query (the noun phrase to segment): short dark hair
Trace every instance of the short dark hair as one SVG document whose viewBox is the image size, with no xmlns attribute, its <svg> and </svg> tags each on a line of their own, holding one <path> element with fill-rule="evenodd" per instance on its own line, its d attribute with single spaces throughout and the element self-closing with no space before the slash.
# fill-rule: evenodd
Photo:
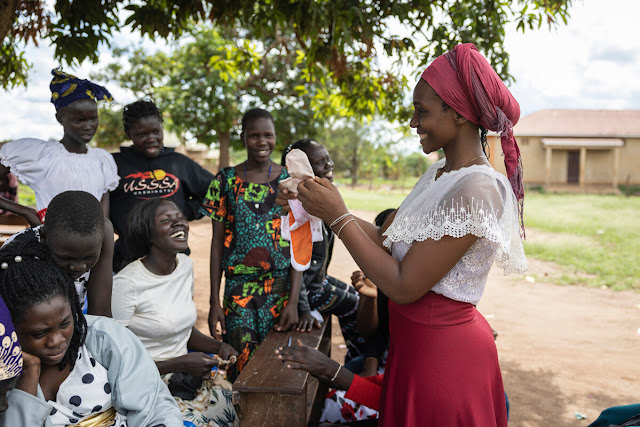
<svg viewBox="0 0 640 427">
<path fill-rule="evenodd" d="M 247 111 L 243 116 L 241 121 L 242 131 L 244 133 L 246 126 L 249 121 L 260 118 L 264 118 L 269 119 L 274 123 L 274 119 L 270 112 L 266 110 L 259 108 L 254 108 Z"/>
<path fill-rule="evenodd" d="M 94 196 L 87 192 L 83 191 L 65 191 L 55 196 L 48 205 L 45 223 L 43 227 L 46 236 L 58 232 L 67 232 L 79 234 L 84 236 L 92 234 L 97 232 L 104 233 L 104 214 L 101 204 Z"/>
<path fill-rule="evenodd" d="M 389 208 L 379 213 L 376 217 L 374 221 L 374 224 L 379 227 L 382 227 L 390 214 L 392 214 L 396 209 Z"/>
<path fill-rule="evenodd" d="M 73 369 L 80 347 L 84 344 L 87 331 L 87 323 L 81 308 L 78 295 L 73 281 L 64 273 L 52 259 L 47 249 L 35 239 L 23 239 L 6 246 L 0 253 L 0 293 L 6 304 L 16 325 L 23 321 L 29 321 L 24 318 L 25 311 L 36 304 L 47 302 L 55 297 L 60 296 L 69 302 L 74 323 L 74 329 L 70 344 L 66 354 L 59 364 L 60 371 L 68 364 Z"/>
<path fill-rule="evenodd" d="M 127 105 L 123 109 L 123 119 L 122 119 L 125 132 L 127 132 L 138 120 L 149 117 L 158 117 L 161 122 L 163 121 L 161 112 L 153 101 L 149 99 L 142 99 Z"/>
<path fill-rule="evenodd" d="M 127 224 L 127 241 L 132 257 L 131 261 L 145 256 L 149 254 L 151 249 L 151 241 L 154 231 L 154 220 L 156 212 L 161 202 L 165 201 L 173 204 L 172 200 L 157 197 L 145 200 L 134 207 L 129 214 Z"/>
<path fill-rule="evenodd" d="M 294 149 L 299 149 L 308 154 L 307 151 L 310 146 L 314 143 L 319 144 L 315 140 L 309 139 L 301 139 L 287 146 L 283 152 L 281 160 L 281 165 L 284 166 L 286 165 L 286 155 Z"/>
</svg>

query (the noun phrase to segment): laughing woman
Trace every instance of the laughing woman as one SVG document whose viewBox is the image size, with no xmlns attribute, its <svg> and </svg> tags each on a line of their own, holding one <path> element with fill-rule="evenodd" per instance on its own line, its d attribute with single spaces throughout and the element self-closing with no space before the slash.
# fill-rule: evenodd
<svg viewBox="0 0 640 427">
<path fill-rule="evenodd" d="M 159 197 L 143 201 L 134 207 L 129 218 L 128 241 L 130 251 L 138 259 L 125 267 L 114 278 L 112 303 L 114 319 L 136 334 L 156 362 L 157 367 L 177 401 L 185 420 L 199 426 L 229 426 L 237 424 L 237 418 L 231 402 L 231 391 L 223 390 L 216 382 L 217 378 L 212 378 L 211 369 L 223 360 L 227 361 L 238 354 L 232 347 L 203 334 L 194 327 L 197 316 L 193 295 L 193 264 L 189 257 L 183 253 L 188 247 L 188 221 L 174 203 Z"/>
</svg>

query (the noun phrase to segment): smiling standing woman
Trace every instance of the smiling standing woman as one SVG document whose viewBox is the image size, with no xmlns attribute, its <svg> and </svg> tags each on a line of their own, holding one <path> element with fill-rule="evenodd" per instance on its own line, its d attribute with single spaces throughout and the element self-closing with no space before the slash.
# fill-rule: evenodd
<svg viewBox="0 0 640 427">
<path fill-rule="evenodd" d="M 281 238 L 280 208 L 275 203 L 280 181 L 289 177 L 287 170 L 270 159 L 276 143 L 276 136 L 272 114 L 265 110 L 257 108 L 248 111 L 243 115 L 241 138 L 247 150 L 247 160 L 237 166 L 222 169 L 211 183 L 202 207 L 202 212 L 211 217 L 213 230 L 210 267 L 211 291 L 209 326 L 212 335 L 220 337 L 217 328 L 219 322 L 222 332 L 222 338 L 229 343 L 240 353 L 236 369 L 231 372 L 231 378 L 235 379 L 270 329 L 287 330 L 298 323 L 297 306 L 302 275 L 291 267 L 289 244 Z M 223 304 L 219 299 L 222 272 L 225 276 Z"/>
<path fill-rule="evenodd" d="M 487 61 L 472 44 L 463 44 L 436 59 L 425 71 L 413 92 L 414 113 L 409 126 L 417 130 L 425 154 L 443 148 L 446 157 L 429 168 L 393 216 L 380 228 L 355 217 L 349 213 L 337 189 L 326 179 L 307 180 L 298 185 L 298 194 L 282 194 L 277 203 L 285 207 L 287 198 L 297 197 L 307 211 L 333 226 L 364 274 L 389 297 L 390 345 L 379 408 L 382 425 L 390 426 L 506 426 L 507 418 L 504 391 L 492 331 L 485 319 L 475 308 L 483 292 L 489 271 L 494 262 L 508 273 L 526 271 L 526 262 L 520 234 L 521 201 L 524 195 L 519 151 L 511 129 L 519 117 L 519 105 Z M 492 169 L 485 155 L 486 128 L 500 133 L 508 178 Z M 339 369 L 333 377 L 338 383 L 349 377 L 350 393 L 369 390 L 375 392 L 376 384 Z"/>
<path fill-rule="evenodd" d="M 160 197 L 174 202 L 189 221 L 200 218 L 199 210 L 201 202 L 213 177 L 211 173 L 190 158 L 163 145 L 164 135 L 162 114 L 152 100 L 140 100 L 123 107 L 123 124 L 126 135 L 132 142 L 132 147 L 120 147 L 120 152 L 113 155 L 121 183 L 110 193 L 111 217 L 115 231 L 120 236 L 115 246 L 113 261 L 113 270 L 117 272 L 132 260 L 126 240 L 127 218 L 133 207 L 145 200 L 155 197 Z"/>
<path fill-rule="evenodd" d="M 44 220 L 46 209 L 53 197 L 66 190 L 81 190 L 90 193 L 100 201 L 106 218 L 109 213 L 109 201 L 108 192 L 117 186 L 119 179 L 113 159 L 105 150 L 89 146 L 99 124 L 97 102 L 113 100 L 106 88 L 64 72 L 59 69 L 53 69 L 50 87 L 52 93 L 51 100 L 56 109 L 55 118 L 63 126 L 64 135 L 60 141 L 51 140 L 47 141 L 33 138 L 23 138 L 4 144 L 0 150 L 0 179 L 10 172 L 34 191 L 37 211 L 0 197 L 0 209 L 13 212 L 26 218 L 31 226 L 37 226 Z"/>
</svg>

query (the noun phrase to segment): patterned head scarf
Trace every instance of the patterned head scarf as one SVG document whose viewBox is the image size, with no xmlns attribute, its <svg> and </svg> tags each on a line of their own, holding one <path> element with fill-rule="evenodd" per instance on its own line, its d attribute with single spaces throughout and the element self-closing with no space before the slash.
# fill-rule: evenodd
<svg viewBox="0 0 640 427">
<path fill-rule="evenodd" d="M 519 148 L 513 134 L 513 127 L 520 118 L 520 106 L 495 71 L 472 43 L 458 45 L 452 50 L 435 59 L 423 73 L 421 77 L 427 82 L 445 103 L 474 124 L 496 132 L 500 135 L 507 175 L 517 200 L 522 232 L 524 236 L 523 215 L 523 207 L 524 189 L 522 177 L 522 163 Z"/>
<path fill-rule="evenodd" d="M 0 296 L 0 381 L 13 378 L 17 376 L 22 372 L 23 360 L 22 353 L 11 317 L 10 313 L 3 299 Z"/>
<path fill-rule="evenodd" d="M 51 71 L 53 78 L 50 84 L 50 89 L 52 93 L 51 101 L 57 109 L 62 108 L 77 100 L 86 99 L 91 99 L 95 101 L 114 101 L 108 90 L 102 86 L 93 83 L 88 80 L 80 79 L 57 68 Z"/>
</svg>

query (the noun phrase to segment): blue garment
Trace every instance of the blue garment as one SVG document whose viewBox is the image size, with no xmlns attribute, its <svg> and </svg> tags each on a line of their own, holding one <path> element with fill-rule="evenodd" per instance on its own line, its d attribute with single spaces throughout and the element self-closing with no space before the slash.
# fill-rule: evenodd
<svg viewBox="0 0 640 427">
<path fill-rule="evenodd" d="M 640 404 L 631 404 L 633 405 L 628 405 L 613 407 L 604 410 L 596 420 L 588 427 L 606 427 L 610 425 L 618 425 L 635 416 L 640 415 Z"/>
<path fill-rule="evenodd" d="M 88 327 L 85 345 L 97 362 L 107 369 L 113 404 L 117 412 L 126 415 L 128 427 L 149 427 L 163 425 L 167 427 L 183 427 L 182 418 L 177 404 L 164 383 L 161 379 L 155 364 L 142 344 L 133 333 L 110 318 L 86 315 Z M 0 420 L 0 427 L 30 426 L 37 427 L 52 427 L 49 417 L 52 407 L 45 399 L 40 386 L 38 386 L 37 397 L 16 388 L 8 393 L 8 409 Z"/>
</svg>

